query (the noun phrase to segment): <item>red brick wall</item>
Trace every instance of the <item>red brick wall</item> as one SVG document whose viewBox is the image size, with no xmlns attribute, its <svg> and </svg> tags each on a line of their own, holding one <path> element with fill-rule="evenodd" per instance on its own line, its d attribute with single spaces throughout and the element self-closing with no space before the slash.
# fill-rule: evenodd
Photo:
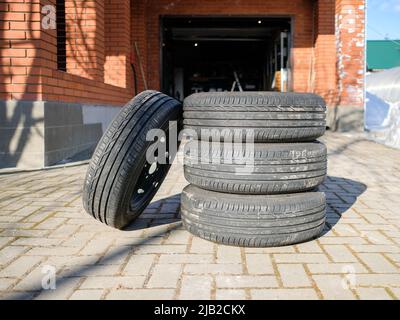
<svg viewBox="0 0 400 320">
<path fill-rule="evenodd" d="M 311 91 L 321 95 L 331 104 L 333 104 L 337 95 L 336 66 L 336 53 L 335 26 L 335 0 L 320 0 L 314 4 L 314 9 L 315 17 L 314 21 L 315 25 L 313 57 L 313 69 L 311 77 Z"/>
<path fill-rule="evenodd" d="M 78 75 L 82 77 L 99 81 L 103 81 L 105 56 L 105 35 L 104 28 L 105 22 L 104 1 L 88 0 L 85 1 L 65 0 L 66 20 L 67 44 L 67 69 L 68 73 Z"/>
<path fill-rule="evenodd" d="M 40 6 L 39 1 L 31 1 L 27 4 L 22 1 L 1 1 L 0 7 L 0 99 L 5 100 L 15 99 L 36 100 L 42 98 L 42 91 L 40 83 L 40 67 L 43 54 L 39 56 L 40 40 Z"/>
<path fill-rule="evenodd" d="M 124 0 L 116 2 L 115 0 L 105 0 L 105 53 L 104 76 L 105 83 L 111 84 L 125 88 L 130 85 L 128 82 L 129 69 L 130 63 L 131 41 L 130 37 L 131 33 L 130 0 Z"/>
<path fill-rule="evenodd" d="M 67 72 L 57 71 L 56 40 L 56 30 L 41 28 L 41 9 L 43 5 L 55 4 L 55 0 L 9 0 L 0 2 L 0 54 L 1 58 L 0 73 L 0 98 L 4 100 L 16 99 L 21 100 L 41 100 L 121 105 L 130 99 L 133 94 L 131 86 L 126 84 L 127 79 L 132 79 L 127 67 L 125 79 L 117 84 L 118 86 L 106 84 L 104 80 L 108 79 L 104 67 L 108 71 L 115 66 L 105 63 L 106 57 L 105 42 L 104 17 L 104 0 L 92 0 L 88 1 L 66 0 L 67 38 Z M 128 64 L 129 54 L 126 49 L 130 47 L 129 38 L 129 29 L 127 34 L 123 60 Z M 127 0 L 113 0 L 116 4 L 124 2 L 127 6 Z"/>
<path fill-rule="evenodd" d="M 149 88 L 160 89 L 160 38 L 159 29 L 160 15 L 281 15 L 294 17 L 293 50 L 293 89 L 299 92 L 315 92 L 324 96 L 331 105 L 362 105 L 364 54 L 364 0 L 278 0 L 274 1 L 248 0 L 183 0 L 179 1 L 163 0 L 66 0 L 67 22 L 67 72 L 57 71 L 56 42 L 56 30 L 45 30 L 40 28 L 41 6 L 55 3 L 55 0 L 0 0 L 0 99 L 49 100 L 122 105 L 134 94 L 133 77 L 130 65 L 131 60 L 136 70 L 138 90 L 144 89 L 137 55 L 133 47 L 136 41 L 142 58 L 144 72 Z"/>
</svg>

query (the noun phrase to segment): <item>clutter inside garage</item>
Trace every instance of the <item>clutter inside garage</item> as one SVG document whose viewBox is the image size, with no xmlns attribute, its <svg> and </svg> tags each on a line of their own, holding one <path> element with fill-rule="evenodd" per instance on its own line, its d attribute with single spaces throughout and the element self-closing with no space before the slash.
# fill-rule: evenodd
<svg viewBox="0 0 400 320">
<path fill-rule="evenodd" d="M 193 93 L 202 92 L 241 91 L 290 91 L 290 51 L 291 43 L 290 34 L 291 22 L 290 18 L 206 17 L 164 17 L 162 21 L 162 88 L 164 92 L 180 100 Z"/>
</svg>

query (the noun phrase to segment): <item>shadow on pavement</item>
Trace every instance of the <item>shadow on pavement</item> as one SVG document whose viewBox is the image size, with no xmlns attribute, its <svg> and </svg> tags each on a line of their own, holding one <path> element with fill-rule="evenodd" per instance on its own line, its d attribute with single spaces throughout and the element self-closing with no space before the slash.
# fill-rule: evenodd
<svg viewBox="0 0 400 320">
<path fill-rule="evenodd" d="M 122 231 L 128 233 L 136 230 L 145 229 L 149 232 L 142 237 L 132 238 L 132 244 L 122 245 L 112 252 L 101 257 L 98 262 L 93 262 L 88 255 L 88 261 L 86 265 L 80 265 L 76 267 L 72 267 L 65 272 L 57 275 L 56 290 L 65 288 L 73 284 L 76 279 L 84 277 L 87 273 L 96 268 L 107 268 L 113 261 L 117 261 L 131 252 L 135 251 L 141 246 L 151 243 L 155 237 L 163 237 L 164 235 L 181 227 L 178 207 L 180 203 L 180 193 L 175 195 L 152 202 L 145 211 L 142 216 L 137 219 Z M 52 290 L 46 290 L 41 288 L 41 283 L 34 283 L 33 287 L 11 295 L 6 298 L 8 300 L 16 300 L 33 299 L 38 297 L 46 299 L 52 299 Z M 148 209 L 154 210 L 154 213 L 147 213 Z M 151 228 L 166 225 L 166 228 Z M 44 297 L 41 296 L 43 293 Z"/>
<path fill-rule="evenodd" d="M 180 221 L 180 216 L 179 212 L 181 193 L 157 200 L 149 204 L 143 213 L 134 222 L 127 226 L 122 230 L 127 231 L 132 231 L 144 229 L 149 228 L 156 226 L 168 224 L 178 222 Z"/>
<path fill-rule="evenodd" d="M 143 229 L 150 232 L 141 238 L 132 238 L 133 243 L 130 245 L 122 245 L 111 253 L 105 255 L 95 263 L 88 261 L 88 265 L 83 265 L 70 269 L 58 275 L 57 282 L 57 289 L 64 290 L 61 288 L 71 285 L 78 278 L 84 277 L 87 272 L 95 268 L 105 268 L 114 261 L 122 258 L 139 247 L 151 242 L 155 237 L 161 237 L 168 233 L 181 227 L 179 212 L 180 198 L 180 194 L 176 194 L 172 196 L 152 202 L 140 218 L 126 228 L 123 232 L 133 231 Z M 327 201 L 327 217 L 326 228 L 320 237 L 327 233 L 356 201 L 357 199 L 367 188 L 365 184 L 350 179 L 332 176 L 327 176 L 324 182 L 317 190 L 325 192 Z M 34 288 L 31 288 L 22 292 L 17 292 L 6 299 L 29 299 L 38 297 L 48 299 L 52 298 L 52 291 L 41 289 L 41 284 L 37 283 Z M 155 228 L 153 232 L 151 227 L 161 226 L 166 224 L 166 228 Z"/>
<path fill-rule="evenodd" d="M 324 192 L 325 192 L 327 203 L 326 213 L 327 217 L 326 227 L 323 234 L 327 233 L 334 225 L 338 223 L 343 214 L 345 214 L 347 210 L 351 208 L 353 204 L 357 201 L 357 198 L 368 188 L 365 184 L 354 180 L 345 178 L 333 176 L 327 176 L 325 180 L 318 190 Z"/>
</svg>

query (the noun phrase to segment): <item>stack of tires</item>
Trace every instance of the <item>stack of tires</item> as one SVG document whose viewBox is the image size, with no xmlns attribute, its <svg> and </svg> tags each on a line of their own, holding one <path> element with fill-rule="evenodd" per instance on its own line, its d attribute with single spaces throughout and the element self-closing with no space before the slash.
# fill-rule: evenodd
<svg viewBox="0 0 400 320">
<path fill-rule="evenodd" d="M 185 145 L 184 166 L 185 178 L 191 183 L 183 190 L 181 202 L 181 212 L 183 224 L 188 231 L 195 235 L 208 240 L 229 245 L 260 247 L 285 245 L 302 242 L 317 237 L 324 229 L 326 200 L 324 193 L 318 191 L 317 187 L 322 183 L 326 175 L 327 165 L 326 145 L 315 140 L 325 133 L 326 104 L 322 98 L 313 94 L 262 92 L 245 92 L 217 93 L 195 93 L 184 100 L 184 127 L 195 139 Z"/>
</svg>

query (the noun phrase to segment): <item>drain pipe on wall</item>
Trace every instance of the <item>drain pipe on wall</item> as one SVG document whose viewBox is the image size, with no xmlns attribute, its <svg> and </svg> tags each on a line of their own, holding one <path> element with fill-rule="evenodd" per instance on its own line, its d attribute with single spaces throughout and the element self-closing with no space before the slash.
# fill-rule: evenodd
<svg viewBox="0 0 400 320">
<path fill-rule="evenodd" d="M 136 41 L 133 43 L 135 44 L 135 48 L 137 56 L 139 61 L 139 65 L 143 81 L 145 90 L 148 90 L 147 82 L 145 76 L 142 61 L 140 53 L 139 48 Z"/>
</svg>

